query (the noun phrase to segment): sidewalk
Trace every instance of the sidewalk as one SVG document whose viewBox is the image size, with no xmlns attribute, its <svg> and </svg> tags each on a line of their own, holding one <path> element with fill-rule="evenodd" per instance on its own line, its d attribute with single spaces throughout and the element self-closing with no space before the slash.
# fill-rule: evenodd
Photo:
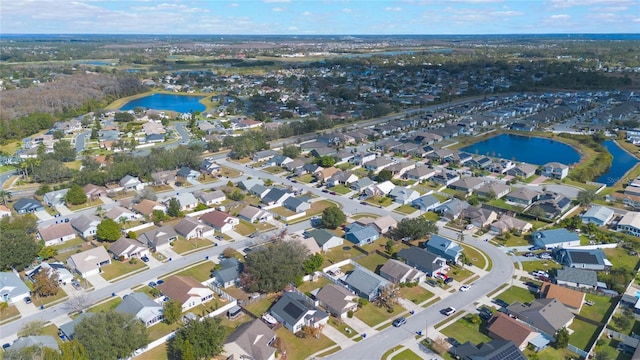
<svg viewBox="0 0 640 360">
<path fill-rule="evenodd" d="M 322 328 L 322 333 L 335 343 L 343 348 L 350 346 L 355 343 L 355 342 L 347 337 L 331 325 L 327 325 Z"/>
<path fill-rule="evenodd" d="M 365 323 L 359 319 L 354 316 L 355 317 L 349 318 L 345 318 L 344 321 L 346 324 L 358 333 L 362 334 L 364 333 L 368 335 L 372 335 L 376 333 L 377 333 L 377 331 L 370 327 Z"/>
</svg>

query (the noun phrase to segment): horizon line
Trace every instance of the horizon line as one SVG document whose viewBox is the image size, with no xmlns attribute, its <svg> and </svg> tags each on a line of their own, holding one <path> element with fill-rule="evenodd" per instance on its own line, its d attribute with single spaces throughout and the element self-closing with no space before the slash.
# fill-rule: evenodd
<svg viewBox="0 0 640 360">
<path fill-rule="evenodd" d="M 640 35 L 640 32 L 570 32 L 562 33 L 558 32 L 540 33 L 489 33 L 475 34 L 465 33 L 457 34 L 453 33 L 445 34 L 420 34 L 416 33 L 392 34 L 323 34 L 266 34 L 218 33 L 210 33 L 212 34 L 200 33 L 187 34 L 181 33 L 4 33 L 0 32 L 0 36 L 35 35 L 62 35 L 66 36 L 85 35 L 134 35 L 157 36 L 490 36 L 513 35 Z"/>
</svg>

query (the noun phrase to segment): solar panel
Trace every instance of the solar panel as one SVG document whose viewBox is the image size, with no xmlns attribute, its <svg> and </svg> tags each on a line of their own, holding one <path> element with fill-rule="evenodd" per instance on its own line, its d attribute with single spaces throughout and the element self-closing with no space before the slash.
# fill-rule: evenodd
<svg viewBox="0 0 640 360">
<path fill-rule="evenodd" d="M 304 311 L 304 310 L 297 306 L 292 302 L 283 307 L 285 308 L 282 309 L 294 319 L 298 319 L 300 316 Z"/>
<path fill-rule="evenodd" d="M 593 254 L 585 252 L 570 252 L 570 256 L 572 260 L 574 263 L 591 264 L 598 264 L 597 257 Z"/>
</svg>

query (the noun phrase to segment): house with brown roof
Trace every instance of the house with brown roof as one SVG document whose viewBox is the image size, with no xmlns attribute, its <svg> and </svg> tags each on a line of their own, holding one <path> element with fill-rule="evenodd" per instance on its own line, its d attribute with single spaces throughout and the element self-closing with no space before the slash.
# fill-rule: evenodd
<svg viewBox="0 0 640 360">
<path fill-rule="evenodd" d="M 136 213 L 126 208 L 119 206 L 117 206 L 112 208 L 105 213 L 105 217 L 113 220 L 117 222 L 124 221 L 132 221 L 137 220 L 142 218 L 142 215 Z"/>
<path fill-rule="evenodd" d="M 174 184 L 177 179 L 177 170 L 166 170 L 162 171 L 155 172 L 151 174 L 152 181 L 152 185 L 158 186 L 161 185 L 167 185 Z"/>
<path fill-rule="evenodd" d="M 71 224 L 67 223 L 60 223 L 47 226 L 43 228 L 38 228 L 38 239 L 44 241 L 45 246 L 51 246 L 64 243 L 65 242 L 75 238 L 76 234 Z"/>
<path fill-rule="evenodd" d="M 511 189 L 508 185 L 496 181 L 486 184 L 482 186 L 476 190 L 476 194 L 479 196 L 490 199 L 499 199 L 503 197 L 509 193 Z"/>
<path fill-rule="evenodd" d="M 107 196 L 108 192 L 107 188 L 103 186 L 100 186 L 92 184 L 87 184 L 83 189 L 86 196 L 90 199 L 94 199 L 99 198 L 105 196 Z"/>
<path fill-rule="evenodd" d="M 324 308 L 331 314 L 340 318 L 346 318 L 349 311 L 356 312 L 358 305 L 358 296 L 352 293 L 344 287 L 336 284 L 328 284 L 318 291 L 315 297 L 319 302 L 320 306 Z"/>
<path fill-rule="evenodd" d="M 379 274 L 385 279 L 396 284 L 405 283 L 418 282 L 418 283 L 424 280 L 426 276 L 424 273 L 402 262 L 393 259 L 389 259 L 380 269 Z"/>
<path fill-rule="evenodd" d="M 166 212 L 166 206 L 158 202 L 146 199 L 143 199 L 141 202 L 133 206 L 133 210 L 140 214 L 144 216 L 148 216 L 152 215 L 153 211 L 158 210 L 162 210 L 160 211 Z"/>
<path fill-rule="evenodd" d="M 80 274 L 83 278 L 87 278 L 89 276 L 100 274 L 100 267 L 111 263 L 111 257 L 107 252 L 104 247 L 98 245 L 98 247 L 87 250 L 83 252 L 71 255 L 67 261 L 67 265 L 73 270 Z"/>
<path fill-rule="evenodd" d="M 496 312 L 494 316 L 489 321 L 489 325 L 487 329 L 489 336 L 493 339 L 505 340 L 512 341 L 520 350 L 524 350 L 528 345 L 530 341 L 542 335 L 531 328 L 524 323 L 513 318 L 501 312 Z"/>
<path fill-rule="evenodd" d="M 146 256 L 149 256 L 149 248 L 145 245 L 135 239 L 127 238 L 122 237 L 111 245 L 109 248 L 109 252 L 113 254 L 115 258 L 126 260 L 134 257 L 139 258 Z"/>
<path fill-rule="evenodd" d="M 510 231 L 514 230 L 518 231 L 522 233 L 526 233 L 531 231 L 533 227 L 531 223 L 516 218 L 511 216 L 506 215 L 502 215 L 499 220 L 491 224 L 490 229 L 494 232 L 499 234 L 503 234 Z"/>
<path fill-rule="evenodd" d="M 174 227 L 175 231 L 186 239 L 197 238 L 203 238 L 212 237 L 214 234 L 214 229 L 211 227 L 200 222 L 196 218 L 190 217 L 185 217 Z"/>
<path fill-rule="evenodd" d="M 158 289 L 166 296 L 170 299 L 178 301 L 181 305 L 183 312 L 201 304 L 208 302 L 214 298 L 214 294 L 212 290 L 191 277 L 187 276 L 174 275 L 166 279 L 163 284 L 158 285 Z"/>
<path fill-rule="evenodd" d="M 224 212 L 218 210 L 214 210 L 205 214 L 200 217 L 200 221 L 212 227 L 219 232 L 224 233 L 228 231 L 233 230 L 235 226 L 239 224 L 239 219 L 232 216 Z"/>
<path fill-rule="evenodd" d="M 556 299 L 566 306 L 570 310 L 575 313 L 579 313 L 581 309 L 584 302 L 585 297 L 585 293 L 551 283 L 546 282 L 542 285 L 540 293 L 544 298 L 549 299 Z"/>
<path fill-rule="evenodd" d="M 0 218 L 7 217 L 11 216 L 11 210 L 4 205 L 0 205 Z"/>
<path fill-rule="evenodd" d="M 315 173 L 314 176 L 318 181 L 322 182 L 326 182 L 335 174 L 341 170 L 338 169 L 334 167 L 330 167 L 328 168 L 324 168 L 321 170 Z"/>
<path fill-rule="evenodd" d="M 271 346 L 276 338 L 275 332 L 271 329 L 262 321 L 257 318 L 252 321 L 238 326 L 230 336 L 225 340 L 224 349 L 224 358 L 233 359 L 273 360 L 275 360 L 275 356 L 276 348 Z"/>
<path fill-rule="evenodd" d="M 397 222 L 392 216 L 388 215 L 380 217 L 379 217 L 375 219 L 371 222 L 378 231 L 379 233 L 384 234 L 397 227 Z"/>
<path fill-rule="evenodd" d="M 492 210 L 487 209 L 473 206 L 469 206 L 464 212 L 464 218 L 468 221 L 475 226 L 479 228 L 483 228 L 489 225 L 494 222 L 497 218 L 497 213 Z"/>
</svg>

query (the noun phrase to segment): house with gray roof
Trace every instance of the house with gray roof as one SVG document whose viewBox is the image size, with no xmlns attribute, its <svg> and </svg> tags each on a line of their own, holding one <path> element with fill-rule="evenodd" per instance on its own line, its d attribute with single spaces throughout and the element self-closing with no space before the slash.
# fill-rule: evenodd
<svg viewBox="0 0 640 360">
<path fill-rule="evenodd" d="M 524 163 L 522 163 L 506 171 L 506 174 L 512 176 L 516 176 L 520 177 L 524 179 L 528 178 L 534 175 L 538 167 L 536 165 Z"/>
<path fill-rule="evenodd" d="M 210 157 L 203 159 L 200 165 L 200 170 L 207 173 L 211 175 L 218 173 L 221 169 L 220 165 L 216 163 L 215 159 L 211 157 Z"/>
<path fill-rule="evenodd" d="M 358 296 L 352 293 L 344 287 L 336 284 L 328 284 L 319 290 L 315 296 L 315 297 L 319 302 L 320 306 L 324 307 L 330 314 L 339 318 L 346 318 L 349 311 L 356 312 L 358 307 Z"/>
<path fill-rule="evenodd" d="M 249 191 L 253 186 L 260 184 L 258 185 L 262 185 L 265 183 L 260 179 L 249 179 L 245 180 L 239 181 L 237 185 L 240 189 Z"/>
<path fill-rule="evenodd" d="M 43 335 L 41 336 L 32 336 L 20 337 L 14 341 L 10 348 L 9 352 L 17 352 L 22 349 L 26 348 L 35 347 L 42 348 L 46 347 L 58 351 L 59 349 L 58 342 L 53 336 L 49 335 Z"/>
<path fill-rule="evenodd" d="M 72 227 L 79 233 L 81 237 L 85 238 L 85 239 L 91 236 L 95 236 L 97 230 L 97 226 L 100 224 L 101 220 L 100 218 L 94 215 L 86 214 L 81 214 L 81 215 L 71 219 L 70 222 Z"/>
<path fill-rule="evenodd" d="M 325 229 L 314 229 L 307 234 L 314 239 L 322 251 L 327 251 L 335 247 L 343 245 L 343 238 L 337 236 L 332 232 Z"/>
<path fill-rule="evenodd" d="M 506 313 L 515 316 L 520 320 L 528 324 L 539 331 L 544 333 L 552 337 L 555 337 L 556 332 L 564 327 L 569 327 L 574 319 L 573 313 L 568 309 L 561 302 L 554 298 L 548 299 L 536 299 L 528 305 L 523 304 L 517 301 L 513 303 L 506 308 Z"/>
<path fill-rule="evenodd" d="M 265 150 L 263 151 L 259 151 L 253 154 L 252 159 L 253 161 L 258 162 L 265 161 L 269 160 L 278 154 L 276 151 L 272 150 Z"/>
<path fill-rule="evenodd" d="M 61 222 L 56 224 L 38 228 L 37 237 L 38 239 L 43 241 L 46 246 L 52 246 L 57 245 L 76 238 L 76 233 L 70 224 Z"/>
<path fill-rule="evenodd" d="M 476 195 L 489 199 L 499 199 L 507 195 L 511 190 L 510 186 L 498 181 L 494 181 L 483 185 L 476 190 Z"/>
<path fill-rule="evenodd" d="M 599 205 L 594 205 L 582 215 L 581 214 L 581 219 L 583 223 L 587 224 L 592 223 L 598 226 L 604 226 L 611 222 L 615 214 L 613 210 L 607 207 Z"/>
<path fill-rule="evenodd" d="M 43 195 L 43 202 L 47 204 L 49 206 L 53 206 L 64 205 L 66 201 L 66 195 L 69 190 L 70 189 L 61 189 L 63 190 L 58 190 L 49 192 Z"/>
<path fill-rule="evenodd" d="M 125 175 L 119 182 L 120 187 L 127 191 L 139 191 L 143 189 L 144 185 L 137 176 L 127 175 Z"/>
<path fill-rule="evenodd" d="M 600 285 L 597 279 L 597 273 L 592 270 L 564 267 L 561 269 L 556 270 L 555 280 L 558 285 L 563 285 L 577 288 L 581 288 L 596 289 Z"/>
<path fill-rule="evenodd" d="M 63 285 L 72 282 L 74 278 L 73 274 L 65 267 L 63 263 L 57 262 L 53 262 L 49 263 L 44 261 L 29 270 L 25 270 L 25 276 L 34 283 L 35 281 L 35 276 L 42 271 L 46 272 L 48 276 L 56 275 L 58 279 L 58 283 Z"/>
<path fill-rule="evenodd" d="M 185 166 L 185 167 L 180 168 L 177 172 L 177 177 L 182 179 L 188 182 L 197 181 L 197 180 L 201 175 L 201 173 L 197 170 L 195 170 Z"/>
<path fill-rule="evenodd" d="M 387 195 L 393 198 L 394 202 L 404 205 L 409 204 L 420 197 L 420 193 L 414 190 L 399 186 L 395 186 Z"/>
<path fill-rule="evenodd" d="M 422 211 L 429 211 L 433 210 L 441 204 L 439 199 L 433 195 L 429 194 L 420 197 L 412 201 L 411 204 L 414 207 Z"/>
<path fill-rule="evenodd" d="M 508 202 L 514 203 L 518 205 L 522 205 L 527 206 L 531 204 L 539 199 L 541 195 L 541 193 L 532 190 L 524 187 L 520 187 L 513 190 L 505 196 L 505 200 Z"/>
<path fill-rule="evenodd" d="M 444 258 L 434 254 L 424 249 L 413 247 L 402 249 L 398 252 L 398 258 L 404 260 L 406 264 L 423 272 L 428 276 L 433 276 L 439 272 L 446 273 L 449 268 Z"/>
<path fill-rule="evenodd" d="M 456 198 L 453 198 L 446 201 L 440 205 L 436 207 L 433 211 L 440 215 L 449 219 L 454 220 L 458 218 L 462 213 L 465 210 L 470 206 L 468 202 L 460 200 Z"/>
<path fill-rule="evenodd" d="M 238 213 L 238 217 L 247 221 L 251 223 L 256 223 L 265 222 L 273 219 L 273 215 L 271 213 L 256 207 L 249 205 L 244 208 Z"/>
<path fill-rule="evenodd" d="M 290 210 L 296 213 L 301 213 L 306 211 L 310 209 L 311 205 L 308 201 L 303 201 L 302 199 L 291 196 L 291 197 L 286 198 L 282 204 L 285 208 Z"/>
<path fill-rule="evenodd" d="M 551 162 L 542 166 L 542 175 L 549 178 L 560 179 L 560 180 L 564 178 L 568 175 L 569 169 L 567 165 L 561 163 L 555 162 Z"/>
<path fill-rule="evenodd" d="M 67 259 L 67 263 L 70 269 L 74 270 L 84 278 L 101 273 L 100 272 L 100 268 L 111 263 L 111 258 L 103 246 L 99 246 L 94 248 L 78 253 L 72 255 Z"/>
<path fill-rule="evenodd" d="M 368 177 L 364 177 L 359 179 L 350 185 L 350 188 L 360 193 L 371 186 L 375 184 L 375 182 L 369 178 Z"/>
<path fill-rule="evenodd" d="M 30 295 L 30 289 L 26 285 L 19 277 L 16 273 L 10 272 L 0 272 L 0 301 L 12 304 L 22 300 Z"/>
<path fill-rule="evenodd" d="M 365 268 L 358 265 L 352 272 L 347 275 L 344 281 L 347 286 L 359 296 L 371 301 L 373 301 L 379 294 L 382 288 L 390 284 L 387 280 Z"/>
<path fill-rule="evenodd" d="M 532 237 L 534 245 L 541 249 L 551 249 L 561 247 L 565 248 L 570 247 L 580 246 L 580 239 L 579 235 L 564 228 L 554 229 L 537 231 L 532 233 Z"/>
<path fill-rule="evenodd" d="M 79 314 L 76 318 L 71 321 L 59 326 L 59 333 L 63 336 L 65 340 L 73 340 L 75 333 L 75 328 L 83 319 L 93 317 L 95 313 L 85 312 Z"/>
<path fill-rule="evenodd" d="M 224 192 L 220 190 L 216 190 L 211 192 L 199 192 L 193 193 L 198 201 L 207 206 L 217 205 L 222 203 L 227 198 Z"/>
<path fill-rule="evenodd" d="M 163 307 L 152 299 L 145 293 L 134 292 L 124 296 L 122 301 L 114 310 L 121 313 L 133 315 L 140 320 L 148 327 L 157 323 L 163 320 Z"/>
<path fill-rule="evenodd" d="M 124 260 L 129 259 L 135 257 L 140 258 L 145 256 L 149 256 L 149 249 L 146 245 L 135 239 L 127 238 L 122 237 L 111 245 L 109 248 L 109 252 L 113 254 L 115 258 L 119 259 L 121 258 Z"/>
<path fill-rule="evenodd" d="M 211 227 L 199 221 L 194 217 L 184 217 L 179 223 L 175 225 L 174 229 L 177 233 L 183 237 L 188 240 L 193 238 L 197 238 L 201 239 L 211 237 L 214 235 L 215 230 Z"/>
<path fill-rule="evenodd" d="M 254 319 L 237 327 L 231 335 L 225 340 L 224 347 L 224 354 L 225 358 L 238 359 L 267 360 L 275 360 L 276 348 L 271 346 L 276 338 L 275 332 L 271 329 L 262 321 L 258 319 Z"/>
<path fill-rule="evenodd" d="M 462 247 L 452 240 L 448 239 L 434 233 L 426 243 L 425 242 L 424 248 L 428 251 L 443 258 L 448 261 L 455 263 L 457 263 L 462 253 L 463 249 Z"/>
<path fill-rule="evenodd" d="M 239 277 L 243 270 L 243 264 L 239 262 L 236 258 L 225 258 L 220 261 L 219 265 L 219 269 L 213 271 L 212 276 L 217 286 L 221 287 L 225 289 L 232 286 L 236 286 L 239 282 Z"/>
<path fill-rule="evenodd" d="M 599 271 L 607 271 L 611 269 L 612 264 L 601 249 L 567 249 L 559 248 L 554 251 L 554 258 L 561 264 L 569 268 L 575 268 Z"/>
<path fill-rule="evenodd" d="M 16 200 L 13 205 L 14 209 L 18 214 L 22 214 L 31 213 L 44 210 L 44 206 L 38 200 L 29 198 L 21 198 Z"/>
<path fill-rule="evenodd" d="M 419 283 L 425 279 L 425 274 L 422 272 L 402 262 L 393 259 L 389 259 L 380 269 L 380 276 L 389 281 L 395 284 L 417 282 Z"/>
<path fill-rule="evenodd" d="M 171 242 L 176 240 L 178 235 L 174 229 L 169 223 L 159 228 L 153 229 L 145 232 L 139 236 L 139 240 L 144 243 L 147 243 L 149 247 L 154 249 L 156 251 L 161 251 L 169 248 Z"/>
<path fill-rule="evenodd" d="M 345 228 L 345 239 L 357 245 L 362 245 L 374 242 L 376 240 L 381 236 L 373 225 L 363 226 L 357 223 L 353 223 Z"/>
<path fill-rule="evenodd" d="M 418 182 L 426 180 L 433 176 L 437 173 L 437 170 L 429 167 L 422 165 L 416 167 L 405 172 L 402 176 L 403 179 L 413 180 Z"/>
<path fill-rule="evenodd" d="M 255 184 L 257 185 L 253 185 L 250 189 L 249 192 L 254 195 L 261 199 L 262 199 L 269 193 L 270 189 L 265 186 L 261 184 Z"/>
<path fill-rule="evenodd" d="M 273 305 L 269 311 L 272 316 L 286 328 L 294 334 L 302 330 L 303 326 L 317 327 L 326 324 L 329 318 L 327 313 L 317 308 L 312 300 L 298 291 L 285 291 L 278 301 Z"/>
<path fill-rule="evenodd" d="M 305 165 L 304 161 L 303 161 L 300 159 L 293 159 L 293 161 L 289 162 L 286 163 L 282 165 L 283 168 L 289 171 L 293 171 L 302 167 Z"/>
<path fill-rule="evenodd" d="M 170 198 L 165 200 L 165 204 L 168 206 L 169 202 L 171 198 L 175 198 L 179 202 L 181 211 L 185 211 L 194 209 L 198 205 L 198 201 L 192 193 L 188 192 L 183 192 Z"/>
<path fill-rule="evenodd" d="M 265 166 L 281 166 L 281 167 L 286 164 L 289 163 L 293 162 L 293 159 L 283 155 L 277 155 L 272 158 L 266 161 L 264 165 Z"/>
<path fill-rule="evenodd" d="M 281 206 L 288 197 L 293 197 L 293 194 L 287 190 L 285 190 L 278 188 L 271 188 L 264 196 L 261 200 L 261 202 L 269 206 Z"/>
<path fill-rule="evenodd" d="M 471 194 L 475 190 L 481 187 L 485 184 L 485 180 L 483 178 L 475 177 L 467 177 L 453 182 L 447 185 L 448 188 L 458 191 L 461 191 L 467 194 Z"/>
</svg>

